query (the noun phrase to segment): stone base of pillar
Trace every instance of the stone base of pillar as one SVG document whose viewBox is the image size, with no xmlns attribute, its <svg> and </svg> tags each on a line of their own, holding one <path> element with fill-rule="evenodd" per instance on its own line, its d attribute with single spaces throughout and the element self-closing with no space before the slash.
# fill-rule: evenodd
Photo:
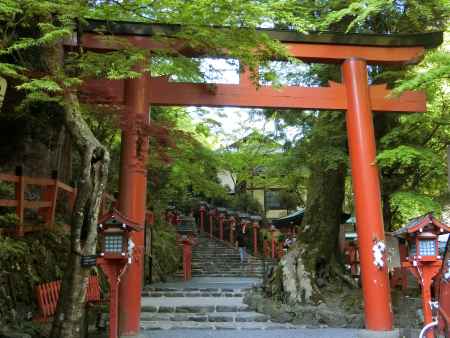
<svg viewBox="0 0 450 338">
<path fill-rule="evenodd" d="M 363 330 L 359 330 L 357 334 L 357 338 L 399 338 L 400 336 L 400 331 L 397 329 L 395 329 L 391 331 L 383 331 Z"/>
</svg>

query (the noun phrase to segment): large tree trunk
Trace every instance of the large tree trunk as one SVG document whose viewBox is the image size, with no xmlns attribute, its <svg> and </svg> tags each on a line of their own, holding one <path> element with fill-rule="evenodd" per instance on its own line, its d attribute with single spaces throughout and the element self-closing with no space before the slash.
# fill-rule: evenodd
<svg viewBox="0 0 450 338">
<path fill-rule="evenodd" d="M 96 253 L 97 233 L 97 219 L 102 195 L 105 188 L 107 178 L 109 161 L 109 153 L 97 140 L 86 123 L 82 116 L 77 96 L 73 93 L 65 92 L 63 99 L 63 109 L 64 125 L 72 140 L 75 148 L 80 153 L 81 163 L 81 176 L 78 180 L 78 191 L 71 222 L 71 243 L 69 259 L 62 283 L 58 305 L 52 328 L 51 338 L 80 338 L 81 328 L 81 320 L 84 314 L 84 308 L 87 282 L 91 269 L 80 266 L 80 257 L 84 255 L 92 255 Z M 49 70 L 52 75 L 63 74 L 63 67 L 64 53 L 62 43 L 45 50 Z M 82 232 L 88 235 L 81 240 Z"/>
<path fill-rule="evenodd" d="M 321 297 L 319 289 L 338 273 L 337 262 L 339 232 L 344 196 L 344 187 L 346 171 L 345 150 L 345 143 L 346 139 L 343 116 L 339 117 L 333 114 L 323 113 L 315 127 L 320 129 L 317 134 L 311 138 L 311 145 L 316 144 L 311 148 L 317 150 L 312 154 L 311 167 L 311 173 L 308 184 L 307 202 L 304 219 L 298 234 L 296 244 L 280 262 L 272 280 L 272 292 L 281 287 L 282 299 L 289 303 L 297 303 L 310 302 Z M 332 160 L 323 155 L 330 154 L 331 150 L 341 155 Z M 330 132 L 328 141 L 323 138 L 328 131 Z"/>
<path fill-rule="evenodd" d="M 309 179 L 309 184 L 307 206 L 303 225 L 297 236 L 297 243 L 281 261 L 278 272 L 282 281 L 283 297 L 288 303 L 309 302 L 320 297 L 319 288 L 328 282 L 336 271 L 339 229 L 344 195 L 344 166 L 343 165 L 333 170 L 327 170 L 316 168 Z"/>
</svg>

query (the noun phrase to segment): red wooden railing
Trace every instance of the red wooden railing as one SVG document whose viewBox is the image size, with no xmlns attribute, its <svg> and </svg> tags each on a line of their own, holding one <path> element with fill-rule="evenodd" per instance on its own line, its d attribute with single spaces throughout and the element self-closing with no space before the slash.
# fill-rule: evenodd
<svg viewBox="0 0 450 338">
<path fill-rule="evenodd" d="M 42 230 L 42 226 L 25 225 L 25 209 L 37 209 L 38 214 L 41 216 L 44 222 L 44 229 L 53 229 L 55 222 L 56 209 L 60 191 L 64 192 L 68 194 L 68 210 L 72 210 L 74 205 L 77 193 L 77 188 L 68 185 L 58 180 L 55 173 L 53 178 L 48 178 L 30 177 L 21 175 L 21 170 L 17 170 L 17 175 L 6 174 L 0 173 L 0 181 L 14 184 L 15 195 L 15 199 L 0 199 L 0 207 L 6 207 L 15 208 L 17 220 L 14 231 L 17 236 L 22 236 L 26 233 L 38 230 Z M 115 205 L 115 197 L 105 193 L 102 200 L 100 211 L 100 216 L 107 212 L 110 208 L 108 204 Z M 26 200 L 26 193 L 29 186 L 37 186 L 42 187 L 40 196 L 40 200 Z"/>
<path fill-rule="evenodd" d="M 49 317 L 52 317 L 55 313 L 58 302 L 61 285 L 61 280 L 41 284 L 36 287 L 36 297 L 40 314 L 40 316 L 36 318 L 36 320 L 47 321 Z M 90 303 L 99 302 L 101 299 L 101 290 L 99 281 L 97 276 L 90 276 L 89 278 L 86 296 L 86 302 Z"/>
<path fill-rule="evenodd" d="M 252 248 L 249 248 L 255 256 L 262 255 L 268 258 L 279 259 L 285 254 L 283 247 L 283 243 L 279 240 L 278 231 L 275 229 L 269 229 L 269 239 L 265 240 L 260 240 L 261 232 L 261 227 L 258 221 L 241 221 L 232 216 L 218 212 L 216 208 L 210 208 L 209 210 L 202 205 L 199 210 L 199 231 L 210 237 L 223 241 L 231 246 L 235 246 L 236 231 L 244 226 L 246 227 L 248 236 L 251 236 L 252 244 Z"/>
</svg>

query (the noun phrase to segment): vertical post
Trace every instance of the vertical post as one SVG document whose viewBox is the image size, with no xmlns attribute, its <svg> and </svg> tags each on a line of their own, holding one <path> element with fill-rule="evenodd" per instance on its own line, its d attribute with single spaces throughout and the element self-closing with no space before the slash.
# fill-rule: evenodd
<svg viewBox="0 0 450 338">
<path fill-rule="evenodd" d="M 349 148 L 353 181 L 353 190 L 355 194 L 355 204 L 357 224 L 357 230 L 360 252 L 362 284 L 364 301 L 365 321 L 366 329 L 374 331 L 388 331 L 392 330 L 393 317 L 391 304 L 389 282 L 386 264 L 382 268 L 374 265 L 374 257 L 372 251 L 374 244 L 379 241 L 384 241 L 384 230 L 382 214 L 379 175 L 376 163 L 376 153 L 375 136 L 370 101 L 367 70 L 367 65 L 364 60 L 352 58 L 345 61 L 342 66 L 343 80 L 346 88 L 347 104 L 347 112 L 346 116 Z"/>
<path fill-rule="evenodd" d="M 147 75 L 145 74 L 138 78 L 125 80 L 124 94 L 125 98 L 125 113 L 123 117 L 123 122 L 121 150 L 119 209 L 125 216 L 139 224 L 145 225 L 147 184 L 147 172 L 146 163 L 148 152 L 148 138 L 143 130 L 149 122 L 149 107 L 146 95 L 146 89 L 148 85 Z M 131 239 L 135 245 L 133 252 L 133 259 L 121 281 L 119 289 L 119 330 L 121 336 L 134 336 L 139 334 L 140 330 L 141 295 L 143 272 L 144 231 L 132 232 Z M 137 70 L 142 71 L 142 67 Z"/>
<path fill-rule="evenodd" d="M 46 221 L 48 226 L 52 229 L 54 228 L 56 209 L 57 200 L 58 192 L 58 173 L 55 169 L 52 173 L 53 185 L 49 187 L 49 194 L 48 196 L 51 202 L 51 205 L 48 211 L 48 217 Z"/>
<path fill-rule="evenodd" d="M 118 336 L 118 323 L 117 319 L 119 304 L 119 294 L 118 285 L 117 281 L 113 281 L 115 282 L 110 283 L 110 295 L 109 316 L 110 320 L 109 325 L 110 325 L 109 332 L 109 338 L 117 338 Z"/>
<path fill-rule="evenodd" d="M 192 266 L 191 262 L 192 258 L 192 245 L 191 241 L 187 238 L 182 241 L 183 245 L 183 264 L 184 280 L 186 281 L 191 279 L 192 277 Z"/>
<path fill-rule="evenodd" d="M 74 186 L 73 191 L 70 195 L 69 200 L 69 206 L 71 211 L 73 211 L 73 207 L 74 209 L 77 193 L 77 188 L 75 187 Z"/>
<path fill-rule="evenodd" d="M 271 255 L 273 259 L 276 257 L 276 252 L 275 235 L 275 229 L 271 229 Z"/>
<path fill-rule="evenodd" d="M 255 221 L 253 224 L 253 248 L 254 256 L 256 257 L 258 254 L 258 234 L 259 224 Z"/>
<path fill-rule="evenodd" d="M 19 165 L 16 169 L 16 176 L 19 178 L 15 186 L 15 193 L 17 202 L 16 211 L 16 215 L 18 220 L 18 224 L 16 226 L 16 234 L 20 237 L 24 235 L 24 209 L 25 195 L 24 197 L 26 183 L 23 174 L 23 168 Z"/>
<path fill-rule="evenodd" d="M 234 237 L 234 233 L 236 225 L 236 221 L 233 215 L 232 217 L 231 215 L 230 220 L 230 232 L 229 236 L 230 242 L 232 245 L 233 247 L 235 244 Z"/>
<path fill-rule="evenodd" d="M 407 272 L 406 268 L 405 268 L 401 266 L 399 269 L 400 269 L 401 281 L 401 287 L 402 291 L 405 291 L 408 287 Z M 405 244 L 406 243 L 399 243 L 399 252 L 400 262 L 405 262 L 408 255 L 407 248 Z"/>
<path fill-rule="evenodd" d="M 205 218 L 205 214 L 206 208 L 203 206 L 201 206 L 200 209 L 200 231 L 203 233 L 205 230 L 204 224 Z"/>
<path fill-rule="evenodd" d="M 213 224 L 214 220 L 213 215 L 213 211 L 212 209 L 209 213 L 209 236 L 211 240 L 213 237 Z"/>
<path fill-rule="evenodd" d="M 224 236 L 224 223 L 225 215 L 222 213 L 220 213 L 219 218 L 219 227 L 220 235 L 219 233 L 220 240 L 222 240 L 223 242 Z"/>
<path fill-rule="evenodd" d="M 431 294 L 432 276 L 430 276 L 427 267 L 423 267 L 423 273 L 424 275 L 422 285 L 422 305 L 424 320 L 424 325 L 430 324 L 433 320 L 431 307 L 430 305 L 431 299 L 432 301 Z M 433 334 L 432 330 L 428 330 L 426 337 L 429 338 L 434 338 L 434 334 Z"/>
</svg>

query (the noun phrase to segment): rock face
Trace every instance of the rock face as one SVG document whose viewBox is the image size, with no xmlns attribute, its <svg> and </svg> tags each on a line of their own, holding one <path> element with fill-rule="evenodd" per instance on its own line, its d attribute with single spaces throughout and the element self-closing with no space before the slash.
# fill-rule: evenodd
<svg viewBox="0 0 450 338">
<path fill-rule="evenodd" d="M 252 291 L 247 294 L 244 300 L 251 310 L 268 315 L 274 322 L 285 323 L 289 322 L 296 326 L 321 327 L 337 327 L 360 328 L 364 327 L 363 316 L 361 313 L 350 313 L 341 309 L 337 310 L 336 308 L 327 305 L 323 303 L 317 305 L 307 304 L 283 304 L 264 297 L 262 291 Z"/>
</svg>

